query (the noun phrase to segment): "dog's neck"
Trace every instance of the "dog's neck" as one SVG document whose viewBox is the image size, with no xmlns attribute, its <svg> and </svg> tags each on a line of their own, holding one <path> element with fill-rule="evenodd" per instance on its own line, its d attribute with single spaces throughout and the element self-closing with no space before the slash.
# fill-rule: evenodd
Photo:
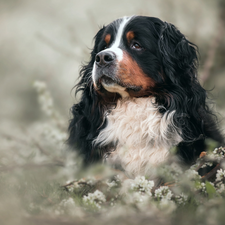
<svg viewBox="0 0 225 225">
<path fill-rule="evenodd" d="M 118 101 L 116 108 L 112 110 L 107 116 L 107 125 L 99 134 L 94 143 L 103 147 L 110 146 L 116 146 L 115 149 L 111 149 L 111 152 L 106 160 L 109 164 L 121 166 L 129 177 L 134 177 L 138 175 L 146 175 L 151 176 L 152 167 L 166 161 L 168 157 L 170 148 L 182 141 L 178 129 L 174 126 L 173 117 L 175 111 L 162 114 L 159 112 L 160 106 L 156 106 L 154 103 L 156 99 L 148 97 L 150 98 L 143 98 L 123 99 Z"/>
</svg>

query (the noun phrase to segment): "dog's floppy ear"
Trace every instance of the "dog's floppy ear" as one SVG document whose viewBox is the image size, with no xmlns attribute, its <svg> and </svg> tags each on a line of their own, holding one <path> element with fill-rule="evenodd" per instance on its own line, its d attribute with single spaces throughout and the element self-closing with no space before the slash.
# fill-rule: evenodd
<svg viewBox="0 0 225 225">
<path fill-rule="evenodd" d="M 158 46 L 161 59 L 162 69 L 162 74 L 165 81 L 167 98 L 165 97 L 163 102 L 165 107 L 168 111 L 174 111 L 174 123 L 180 130 L 183 141 L 180 145 L 180 155 L 185 158 L 186 158 L 190 155 L 198 157 L 204 144 L 204 138 L 207 137 L 214 139 L 220 143 L 224 143 L 223 138 L 219 131 L 214 117 L 208 107 L 206 103 L 207 96 L 206 91 L 199 83 L 197 77 L 198 57 L 197 59 L 198 51 L 197 46 L 190 42 L 185 37 L 174 25 L 164 22 L 161 28 L 161 32 L 159 36 Z M 198 146 L 202 145 L 202 147 Z"/>
<path fill-rule="evenodd" d="M 191 82 L 192 76 L 196 76 L 198 63 L 197 52 L 197 48 L 194 44 L 187 40 L 183 34 L 173 25 L 166 22 L 164 22 L 161 32 L 158 44 L 162 60 L 163 70 L 165 74 L 165 77 L 170 79 L 174 83 L 179 85 L 184 80 L 183 78 L 185 75 L 185 82 L 187 82 L 187 75 L 189 76 L 189 80 Z"/>
<path fill-rule="evenodd" d="M 72 118 L 69 125 L 69 137 L 67 142 L 71 147 L 72 149 L 76 149 L 83 157 L 86 163 L 100 159 L 99 152 L 93 152 L 93 148 L 92 143 L 93 139 L 98 135 L 99 129 L 103 124 L 104 120 L 103 119 L 104 110 L 101 105 L 99 101 L 99 97 L 95 91 L 93 85 L 92 76 L 92 72 L 93 66 L 97 52 L 97 46 L 101 38 L 104 31 L 104 27 L 99 31 L 95 37 L 95 43 L 94 47 L 92 51 L 90 60 L 87 64 L 83 65 L 80 71 L 80 80 L 76 86 L 76 95 L 79 91 L 81 94 L 81 99 L 79 103 L 73 105 L 72 109 L 71 107 Z"/>
<path fill-rule="evenodd" d="M 170 99 L 167 103 L 165 99 L 166 108 L 171 111 L 175 110 L 174 119 L 175 124 L 180 128 L 185 141 L 192 141 L 198 138 L 204 134 L 202 127 L 204 122 L 202 119 L 209 113 L 206 104 L 206 91 L 202 88 L 197 79 L 197 68 L 198 64 L 197 51 L 197 47 L 185 38 L 185 36 L 173 25 L 164 21 L 158 43 L 159 50 L 161 57 L 163 75 L 167 85 L 167 91 Z"/>
</svg>

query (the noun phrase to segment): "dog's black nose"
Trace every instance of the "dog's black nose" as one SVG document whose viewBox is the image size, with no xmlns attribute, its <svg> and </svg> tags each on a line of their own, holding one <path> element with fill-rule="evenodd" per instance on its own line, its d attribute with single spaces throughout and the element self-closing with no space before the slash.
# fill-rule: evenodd
<svg viewBox="0 0 225 225">
<path fill-rule="evenodd" d="M 113 52 L 109 51 L 105 51 L 98 53 L 95 58 L 95 61 L 98 66 L 104 66 L 108 65 L 113 62 L 116 58 L 116 56 Z"/>
</svg>

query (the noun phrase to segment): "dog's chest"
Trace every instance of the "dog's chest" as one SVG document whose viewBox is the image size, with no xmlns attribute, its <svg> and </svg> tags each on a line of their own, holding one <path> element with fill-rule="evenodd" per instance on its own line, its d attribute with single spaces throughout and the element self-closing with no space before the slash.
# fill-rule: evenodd
<svg viewBox="0 0 225 225">
<path fill-rule="evenodd" d="M 97 143 L 101 146 L 106 146 L 113 143 L 116 147 L 106 158 L 106 162 L 113 165 L 119 165 L 124 169 L 128 176 L 133 177 L 140 175 L 148 175 L 152 168 L 152 166 L 159 164 L 167 159 L 169 153 L 169 149 L 174 145 L 178 144 L 182 140 L 178 134 L 176 129 L 173 125 L 173 116 L 174 112 L 162 115 L 153 103 L 154 99 L 150 98 L 138 98 L 125 101 L 123 100 L 118 102 L 117 107 L 111 111 L 107 118 L 107 124 L 106 128 L 102 130 L 95 141 Z"/>
</svg>

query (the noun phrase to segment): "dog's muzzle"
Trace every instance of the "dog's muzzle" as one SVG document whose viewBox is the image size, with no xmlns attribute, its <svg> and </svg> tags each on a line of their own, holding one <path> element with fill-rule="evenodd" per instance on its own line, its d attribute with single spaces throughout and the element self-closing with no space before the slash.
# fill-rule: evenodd
<svg viewBox="0 0 225 225">
<path fill-rule="evenodd" d="M 117 66 L 117 62 L 115 53 L 111 51 L 102 51 L 96 55 L 95 60 L 95 82 L 97 86 L 97 88 L 100 88 L 102 84 L 103 87 L 113 86 L 113 85 L 118 83 L 116 76 Z"/>
</svg>

